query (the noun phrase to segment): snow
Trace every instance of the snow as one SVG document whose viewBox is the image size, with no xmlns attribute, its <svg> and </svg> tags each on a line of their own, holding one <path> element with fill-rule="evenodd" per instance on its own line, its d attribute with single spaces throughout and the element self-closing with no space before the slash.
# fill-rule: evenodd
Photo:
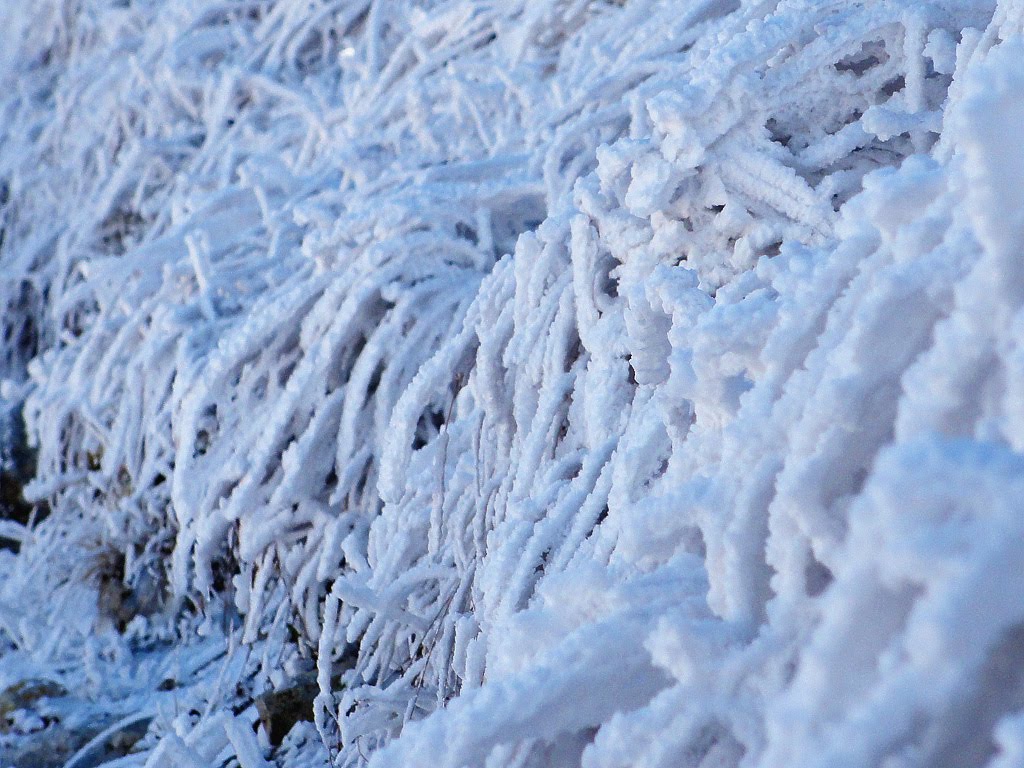
<svg viewBox="0 0 1024 768">
<path fill-rule="evenodd" d="M 23 494 L 40 506 L 33 521 L 0 520 L 0 535 L 21 545 L 0 558 L 0 765 L 17 764 L 40 739 L 79 733 L 78 768 L 110 734 L 153 718 L 119 766 L 580 766 L 584 768 L 1013 766 L 1023 753 L 1024 409 L 1024 153 L 1024 6 L 1013 0 L 754 1 L 741 0 L 256 0 L 46 1 L 2 6 L 0 14 L 0 370 L 0 460 L 11 469 L 20 413 L 37 464 Z M 282 745 L 272 744 L 251 703 L 256 695 L 314 673 L 321 693 Z M 24 680 L 52 680 L 68 693 L 5 710 L 3 693 Z"/>
</svg>

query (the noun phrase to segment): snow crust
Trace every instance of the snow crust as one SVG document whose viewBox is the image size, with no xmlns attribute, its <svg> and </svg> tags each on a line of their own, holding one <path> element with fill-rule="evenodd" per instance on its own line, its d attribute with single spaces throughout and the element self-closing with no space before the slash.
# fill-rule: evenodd
<svg viewBox="0 0 1024 768">
<path fill-rule="evenodd" d="M 21 411 L 38 466 L 25 494 L 52 510 L 41 522 L 0 521 L 0 534 L 22 546 L 0 554 L 0 689 L 28 676 L 58 679 L 116 717 L 153 716 L 148 735 L 117 766 L 581 766 L 585 768 L 1017 766 L 1024 757 L 1024 158 L 1024 4 L 1015 0 L 687 0 L 141 0 L 41 0 L 0 6 L 0 398 L 8 441 Z M 272 749 L 250 696 L 316 669 L 315 718 Z M 175 670 L 188 689 L 170 696 L 158 684 Z M 20 715 L 5 743 L 41 726 Z M 125 585 L 112 607 L 103 578 Z"/>
</svg>

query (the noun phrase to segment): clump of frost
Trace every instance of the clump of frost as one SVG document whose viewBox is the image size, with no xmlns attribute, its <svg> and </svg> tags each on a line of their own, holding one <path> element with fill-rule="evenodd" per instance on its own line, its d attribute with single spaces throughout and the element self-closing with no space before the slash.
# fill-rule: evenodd
<svg viewBox="0 0 1024 768">
<path fill-rule="evenodd" d="M 695 2 L 586 0 L 138 3 L 49 1 L 4 9 L 0 167 L 0 375 L 40 454 L 28 495 L 53 514 L 17 535 L 23 551 L 0 558 L 0 655 L 74 669 L 83 637 L 134 653 L 145 642 L 167 649 L 196 631 L 231 643 L 228 680 L 201 694 L 195 718 L 156 717 L 137 764 L 341 765 L 536 766 L 1004 766 L 1021 750 L 1021 632 L 1021 454 L 1024 156 L 1012 137 L 1024 116 L 1022 12 L 1015 2 Z M 281 686 L 315 665 L 319 688 L 313 719 L 272 752 L 241 700 L 259 686 Z M 112 615 L 94 571 L 98 549 L 114 560 L 127 595 Z"/>
</svg>

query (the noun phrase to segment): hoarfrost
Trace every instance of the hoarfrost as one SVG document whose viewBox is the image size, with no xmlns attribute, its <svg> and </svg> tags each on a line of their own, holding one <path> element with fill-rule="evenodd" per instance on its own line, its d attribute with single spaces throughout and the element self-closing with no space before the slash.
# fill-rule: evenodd
<svg viewBox="0 0 1024 768">
<path fill-rule="evenodd" d="M 147 734 L 117 765 L 357 766 L 1008 766 L 1022 754 L 1023 486 L 1024 167 L 1017 134 L 1024 117 L 1024 11 L 1018 2 L 551 0 L 140 2 L 46 0 L 0 8 L 0 308 L 0 436 L 14 442 L 20 412 L 36 467 L 19 492 L 37 508 L 30 521 L 0 520 L 0 535 L 20 551 L 0 551 L 0 689 L 30 678 L 59 680 L 70 699 L 0 721 L 0 749 L 13 749 L 49 722 L 151 718 Z M 280 746 L 257 723 L 252 696 L 313 674 L 321 691 Z"/>
</svg>

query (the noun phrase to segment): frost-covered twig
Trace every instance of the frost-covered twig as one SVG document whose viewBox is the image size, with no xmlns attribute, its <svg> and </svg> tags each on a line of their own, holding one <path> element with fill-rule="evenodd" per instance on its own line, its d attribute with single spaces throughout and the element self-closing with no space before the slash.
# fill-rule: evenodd
<svg viewBox="0 0 1024 768">
<path fill-rule="evenodd" d="M 21 590 L 87 601 L 78 575 L 54 576 L 53 562 L 84 559 L 96 540 L 120 553 L 125 582 L 147 587 L 167 612 L 239 611 L 270 669 L 290 646 L 318 659 L 317 729 L 342 765 L 468 765 L 767 765 L 984 764 L 994 732 L 1011 744 L 1010 695 L 991 672 L 1016 652 L 1017 598 L 972 611 L 969 599 L 1018 571 L 1013 514 L 1018 493 L 1019 147 L 1005 138 L 1019 122 L 1020 11 L 1014 3 L 530 0 L 164 2 L 50 1 L 0 12 L 5 36 L 0 164 L 0 375 L 20 394 L 39 466 L 29 490 L 54 511 L 7 561 L 2 606 Z M 249 765 L 264 759 L 234 720 L 210 716 L 189 736 L 167 734 L 151 761 L 202 760 L 228 748 Z M 70 659 L 77 634 L 44 637 L 1 613 L 9 642 Z M 337 687 L 332 662 L 357 655 Z M 980 711 L 976 730 L 956 726 Z M 54 615 L 41 601 L 38 627 Z"/>
</svg>

